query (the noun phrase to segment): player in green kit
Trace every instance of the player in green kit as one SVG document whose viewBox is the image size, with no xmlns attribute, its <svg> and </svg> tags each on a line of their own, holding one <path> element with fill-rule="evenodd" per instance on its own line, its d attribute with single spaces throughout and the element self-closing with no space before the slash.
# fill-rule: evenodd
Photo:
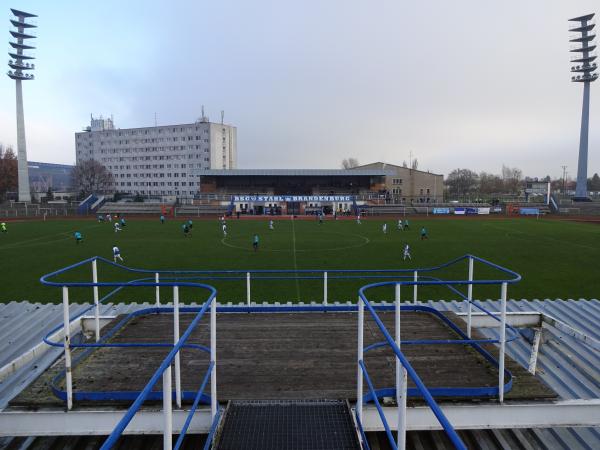
<svg viewBox="0 0 600 450">
<path fill-rule="evenodd" d="M 255 252 L 258 250 L 259 242 L 259 237 L 256 233 L 253 238 L 253 248 Z"/>
<path fill-rule="evenodd" d="M 3 223 L 0 223 L 0 231 L 3 233 L 7 233 L 7 227 L 5 222 L 1 222 Z"/>
<path fill-rule="evenodd" d="M 76 240 L 76 244 L 80 244 L 78 243 L 82 242 L 83 237 L 81 233 L 78 231 L 77 230 L 74 234 L 74 236 Z"/>
</svg>

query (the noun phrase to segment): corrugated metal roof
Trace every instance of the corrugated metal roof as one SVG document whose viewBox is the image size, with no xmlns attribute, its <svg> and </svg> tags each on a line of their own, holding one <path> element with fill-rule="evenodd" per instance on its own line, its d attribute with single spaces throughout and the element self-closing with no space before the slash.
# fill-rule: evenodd
<svg viewBox="0 0 600 450">
<path fill-rule="evenodd" d="M 538 355 L 538 376 L 564 399 L 577 399 L 600 398 L 600 352 L 594 350 L 581 340 L 568 335 L 550 326 Z M 474 448 L 500 448 L 589 449 L 600 448 L 600 427 L 590 428 L 523 429 L 507 430 L 464 430 L 459 433 Z M 0 304 L 0 334 L 3 344 L 0 354 L 0 366 L 37 344 L 48 331 L 62 321 L 62 305 L 21 302 L 12 302 L 7 304 Z M 590 300 L 560 300 L 510 300 L 507 305 L 507 311 L 541 311 L 600 341 L 600 301 L 596 299 Z M 60 352 L 55 351 L 32 363 L 0 384 L 0 408 L 5 406 L 8 400 L 39 374 Z M 409 432 L 409 448 L 432 448 L 433 443 L 440 448 L 451 448 L 442 432 Z M 509 343 L 506 350 L 510 356 L 525 366 L 529 361 L 530 345 L 523 339 Z M 150 306 L 146 304 L 109 304 L 101 306 L 101 314 L 115 315 Z M 439 309 L 459 312 L 465 310 L 463 302 L 429 301 L 428 305 Z M 498 311 L 499 302 L 489 300 L 482 302 L 489 310 Z M 495 329 L 481 329 L 487 336 L 495 336 Z M 72 314 L 82 309 L 84 305 L 72 305 Z M 4 440 L 0 439 L 0 449 Z"/>
<path fill-rule="evenodd" d="M 192 171 L 192 174 L 202 176 L 378 176 L 393 175 L 394 171 L 377 169 L 352 169 L 348 170 L 342 169 L 234 169 L 222 170 L 218 169 L 206 170 L 197 169 Z"/>
</svg>

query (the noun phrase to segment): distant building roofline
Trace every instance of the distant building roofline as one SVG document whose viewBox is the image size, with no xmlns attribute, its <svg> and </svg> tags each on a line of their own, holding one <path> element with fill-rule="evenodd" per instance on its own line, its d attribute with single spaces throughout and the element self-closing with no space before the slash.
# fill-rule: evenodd
<svg viewBox="0 0 600 450">
<path fill-rule="evenodd" d="M 212 169 L 210 170 L 196 169 L 193 173 L 199 176 L 381 176 L 392 175 L 394 172 L 376 169 L 364 169 L 360 170 L 352 169 Z"/>
<path fill-rule="evenodd" d="M 431 175 L 439 176 L 443 176 L 443 174 L 440 174 L 428 171 L 425 171 L 417 169 L 412 169 L 409 167 L 405 167 L 400 165 L 388 163 L 380 161 L 376 161 L 376 162 L 364 164 L 351 169 L 348 170 L 350 170 L 363 169 L 361 168 L 375 164 L 381 164 L 385 167 L 386 166 L 390 166 L 414 171 Z"/>
</svg>

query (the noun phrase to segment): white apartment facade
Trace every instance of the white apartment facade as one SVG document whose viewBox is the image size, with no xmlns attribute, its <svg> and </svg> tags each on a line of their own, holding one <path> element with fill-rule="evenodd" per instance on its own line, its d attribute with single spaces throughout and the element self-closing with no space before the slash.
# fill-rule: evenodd
<svg viewBox="0 0 600 450">
<path fill-rule="evenodd" d="M 226 124 L 209 122 L 204 116 L 195 123 L 186 124 L 123 129 L 88 127 L 86 131 L 75 133 L 76 161 L 94 159 L 100 162 L 112 173 L 114 180 L 112 191 L 133 195 L 156 198 L 166 201 L 191 199 L 198 191 L 199 184 L 197 175 L 191 175 L 199 170 L 220 169 L 235 169 L 237 165 L 237 128 Z"/>
</svg>

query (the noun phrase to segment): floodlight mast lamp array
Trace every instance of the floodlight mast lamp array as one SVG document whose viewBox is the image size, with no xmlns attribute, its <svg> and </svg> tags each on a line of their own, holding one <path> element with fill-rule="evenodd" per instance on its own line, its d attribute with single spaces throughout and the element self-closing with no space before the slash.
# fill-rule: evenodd
<svg viewBox="0 0 600 450">
<path fill-rule="evenodd" d="M 22 87 L 22 81 L 34 79 L 34 75 L 29 73 L 35 69 L 35 65 L 27 61 L 35 59 L 33 56 L 23 53 L 36 48 L 28 43 L 37 36 L 30 34 L 32 28 L 36 28 L 35 24 L 26 22 L 26 20 L 38 16 L 14 9 L 10 9 L 15 18 L 10 20 L 14 28 L 10 33 L 17 42 L 9 41 L 9 45 L 14 49 L 9 52 L 10 59 L 8 63 L 10 70 L 6 73 L 10 78 L 15 80 L 16 86 L 17 142 L 18 164 L 18 200 L 22 202 L 31 202 L 28 171 L 24 117 Z"/>
<path fill-rule="evenodd" d="M 593 13 L 568 20 L 571 22 L 577 22 L 574 28 L 569 29 L 569 31 L 577 34 L 569 40 L 577 45 L 569 51 L 576 54 L 575 58 L 570 61 L 576 65 L 571 67 L 572 76 L 570 81 L 582 83 L 584 88 L 583 98 L 578 165 L 576 191 L 574 201 L 585 201 L 589 200 L 587 193 L 587 174 L 588 150 L 590 84 L 598 78 L 597 68 L 596 57 L 592 53 L 596 46 L 594 43 L 595 34 L 593 32 L 595 24 L 591 22 L 594 15 Z"/>
</svg>

